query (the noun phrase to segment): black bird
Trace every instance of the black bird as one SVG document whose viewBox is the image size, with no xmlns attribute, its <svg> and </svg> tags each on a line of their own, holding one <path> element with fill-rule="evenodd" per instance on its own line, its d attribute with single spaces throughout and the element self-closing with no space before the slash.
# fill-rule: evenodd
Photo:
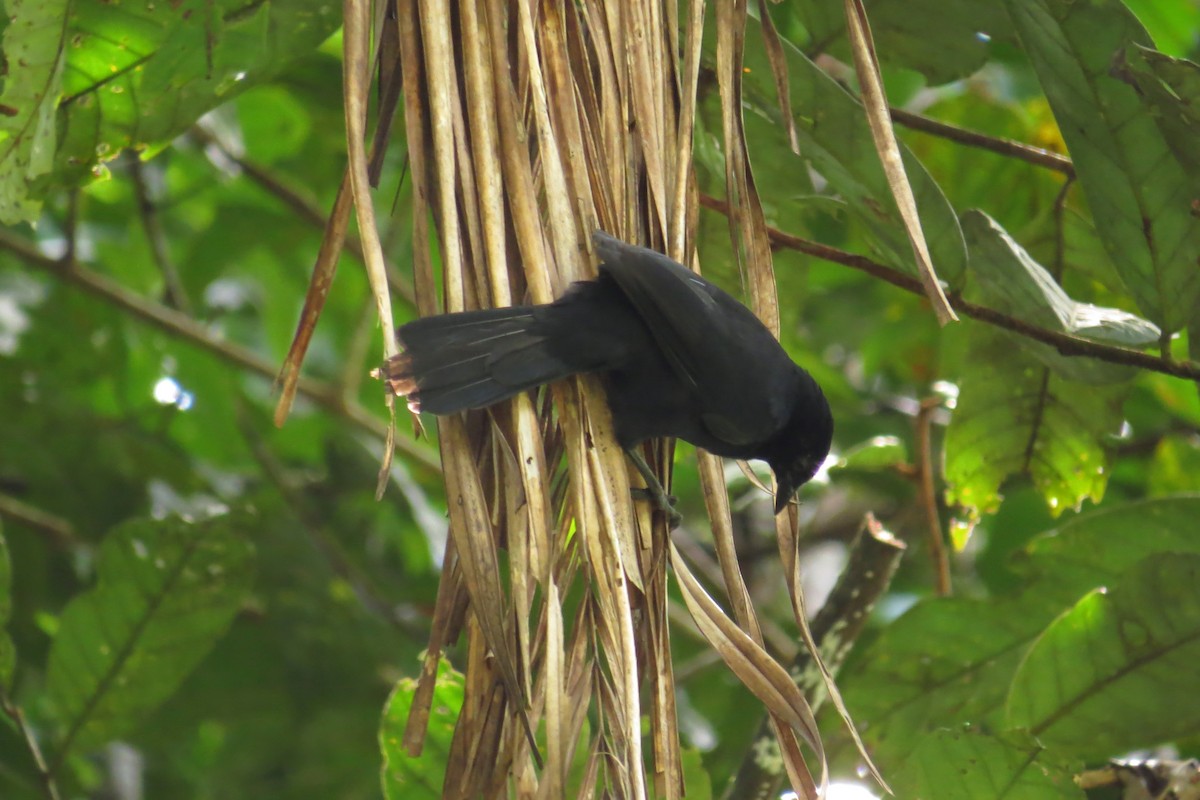
<svg viewBox="0 0 1200 800">
<path fill-rule="evenodd" d="M 602 262 L 596 280 L 575 282 L 562 297 L 549 305 L 512 307 L 425 317 L 400 326 L 397 332 L 404 351 L 386 364 L 383 373 L 397 394 L 407 395 L 410 407 L 440 415 L 485 407 L 531 388 L 579 373 L 599 372 L 610 405 L 618 443 L 637 459 L 634 447 L 653 437 L 678 437 L 721 457 L 765 460 L 779 483 L 774 512 L 781 511 L 795 491 L 813 476 L 830 450 L 833 422 L 828 403 L 812 376 L 793 362 L 757 316 L 724 291 L 661 253 L 625 243 L 597 230 L 593 239 Z"/>
</svg>

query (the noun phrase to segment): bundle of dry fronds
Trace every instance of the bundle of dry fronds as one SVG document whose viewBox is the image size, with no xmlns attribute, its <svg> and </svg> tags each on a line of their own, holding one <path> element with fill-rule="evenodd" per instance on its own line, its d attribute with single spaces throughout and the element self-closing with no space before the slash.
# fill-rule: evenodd
<svg viewBox="0 0 1200 800">
<path fill-rule="evenodd" d="M 778 736 L 784 766 L 795 790 L 813 798 L 823 778 L 826 764 L 811 709 L 784 668 L 762 646 L 762 635 L 737 563 L 722 466 L 717 458 L 700 453 L 701 480 L 732 619 L 704 591 L 645 504 L 632 503 L 625 457 L 614 441 L 600 384 L 586 376 L 557 384 L 536 399 L 527 396 L 437 424 L 452 524 L 425 667 L 414 699 L 404 746 L 420 753 L 442 649 L 466 635 L 466 694 L 447 769 L 445 797 L 564 797 L 569 765 L 585 760 L 580 796 L 679 797 L 684 793 L 668 625 L 668 562 L 699 629 L 738 676 L 766 705 Z M 691 158 L 706 2 L 510 0 L 507 2 L 386 2 L 373 21 L 369 4 L 346 1 L 346 107 L 350 162 L 286 372 L 281 415 L 340 249 L 351 205 L 357 210 L 367 264 L 386 332 L 393 328 L 368 184 L 377 173 L 396 107 L 402 108 L 411 180 L 415 302 L 423 315 L 529 302 L 550 303 L 574 280 L 592 277 L 591 232 L 598 227 L 696 266 L 693 242 L 699 206 Z M 786 106 L 787 78 L 774 30 L 767 17 L 749 22 L 744 2 L 716 2 L 714 66 L 721 99 L 729 230 L 753 307 L 777 334 L 778 310 L 766 227 L 750 169 L 741 116 L 741 70 L 744 26 L 762 23 Z M 777 536 L 797 620 L 808 641 L 797 561 L 794 509 L 777 518 Z M 379 123 L 369 152 L 364 143 L 371 76 L 379 70 Z M 669 444 L 646 448 L 651 463 L 667 478 L 671 462 Z M 799 744 L 808 744 L 823 776 L 811 776 Z M 441 281 L 434 279 L 433 241 L 440 253 Z M 643 742 L 642 719 L 648 717 L 649 741 Z"/>
</svg>

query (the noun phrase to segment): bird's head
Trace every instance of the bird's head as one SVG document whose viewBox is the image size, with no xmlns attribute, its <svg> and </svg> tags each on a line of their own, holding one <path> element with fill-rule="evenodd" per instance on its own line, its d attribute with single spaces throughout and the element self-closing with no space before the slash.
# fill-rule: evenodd
<svg viewBox="0 0 1200 800">
<path fill-rule="evenodd" d="M 780 513 L 802 485 L 812 479 L 828 455 L 831 446 L 833 430 L 833 418 L 827 401 L 818 385 L 805 371 L 799 370 L 802 378 L 796 401 L 788 421 L 775 438 L 773 452 L 768 461 L 776 478 L 777 490 L 775 501 L 775 514 Z"/>
</svg>

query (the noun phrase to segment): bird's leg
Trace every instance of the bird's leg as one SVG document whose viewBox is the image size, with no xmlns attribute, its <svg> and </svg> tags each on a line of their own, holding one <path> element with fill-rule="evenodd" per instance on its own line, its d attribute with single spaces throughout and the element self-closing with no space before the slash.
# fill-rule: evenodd
<svg viewBox="0 0 1200 800">
<path fill-rule="evenodd" d="M 682 521 L 682 514 L 675 509 L 676 498 L 666 493 L 662 485 L 638 450 L 632 448 L 625 451 L 645 481 L 647 486 L 643 489 L 633 488 L 633 494 L 642 496 L 651 501 L 654 508 L 667 514 L 668 518 L 669 529 L 675 529 Z"/>
</svg>

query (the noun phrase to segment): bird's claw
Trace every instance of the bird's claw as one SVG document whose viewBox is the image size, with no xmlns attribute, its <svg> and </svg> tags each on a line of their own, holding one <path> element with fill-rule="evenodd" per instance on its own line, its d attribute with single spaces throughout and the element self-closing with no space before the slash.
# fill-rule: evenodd
<svg viewBox="0 0 1200 800">
<path fill-rule="evenodd" d="M 636 498 L 645 500 L 651 503 L 653 509 L 665 513 L 668 521 L 669 529 L 672 530 L 680 525 L 684 516 L 675 508 L 677 498 L 660 490 L 656 492 L 653 488 L 645 487 L 635 487 L 631 489 L 631 494 Z"/>
</svg>

